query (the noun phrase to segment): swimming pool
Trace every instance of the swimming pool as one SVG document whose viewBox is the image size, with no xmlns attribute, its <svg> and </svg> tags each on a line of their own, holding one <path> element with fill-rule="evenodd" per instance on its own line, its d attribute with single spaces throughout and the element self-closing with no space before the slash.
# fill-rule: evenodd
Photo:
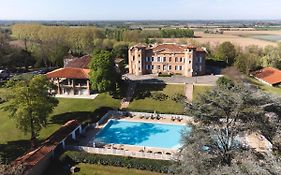
<svg viewBox="0 0 281 175">
<path fill-rule="evenodd" d="M 106 126 L 101 130 L 94 139 L 94 142 L 97 142 L 109 144 L 120 144 L 140 146 L 151 147 L 163 148 L 172 149 L 180 148 L 181 131 L 185 130 L 187 132 L 191 132 L 191 127 L 187 127 L 183 125 L 161 124 L 157 123 L 135 122 L 119 120 L 110 120 Z"/>
</svg>

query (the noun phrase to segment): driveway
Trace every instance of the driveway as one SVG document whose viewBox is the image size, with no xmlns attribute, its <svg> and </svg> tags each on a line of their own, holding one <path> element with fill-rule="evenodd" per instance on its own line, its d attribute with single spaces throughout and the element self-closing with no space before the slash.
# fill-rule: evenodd
<svg viewBox="0 0 281 175">
<path fill-rule="evenodd" d="M 219 75 L 209 75 L 193 77 L 186 77 L 178 75 L 175 75 L 171 77 L 158 77 L 158 76 L 153 74 L 145 75 L 138 76 L 130 74 L 125 74 L 124 76 L 123 74 L 123 79 L 128 79 L 133 81 L 137 81 L 141 83 L 157 83 L 176 84 L 205 84 L 216 85 L 216 82 L 219 77 L 222 77 Z"/>
</svg>

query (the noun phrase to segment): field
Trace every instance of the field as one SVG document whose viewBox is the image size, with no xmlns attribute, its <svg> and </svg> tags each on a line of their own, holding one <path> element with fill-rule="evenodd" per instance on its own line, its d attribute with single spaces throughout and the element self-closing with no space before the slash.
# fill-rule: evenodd
<svg viewBox="0 0 281 175">
<path fill-rule="evenodd" d="M 134 99 L 130 104 L 128 110 L 138 111 L 153 112 L 155 111 L 159 113 L 173 113 L 180 114 L 184 113 L 184 107 L 181 103 L 177 103 L 169 98 L 163 101 L 156 100 L 151 98 L 152 97 L 146 97 L 144 98 L 138 99 Z M 136 93 L 140 93 L 144 91 L 155 92 L 160 92 L 165 94 L 169 96 L 170 97 L 177 93 L 182 94 L 184 94 L 184 86 L 182 85 L 157 85 L 139 84 L 136 89 Z"/>
<path fill-rule="evenodd" d="M 164 42 L 187 42 L 191 43 L 196 42 L 203 44 L 201 43 L 210 43 L 211 46 L 216 46 L 224 42 L 229 41 L 236 45 L 241 47 L 243 48 L 250 45 L 258 45 L 258 46 L 263 48 L 269 45 L 276 46 L 278 42 L 269 41 L 265 39 L 257 39 L 257 36 L 274 35 L 276 35 L 281 36 L 281 31 L 227 31 L 223 33 L 225 34 L 205 34 L 204 32 L 200 31 L 195 31 L 195 36 L 198 38 L 178 39 L 173 38 L 171 39 L 163 39 Z"/>
<path fill-rule="evenodd" d="M 120 100 L 112 99 L 109 95 L 105 94 L 100 94 L 97 98 L 93 100 L 77 99 L 59 99 L 59 105 L 55 109 L 53 114 L 49 117 L 48 122 L 48 126 L 41 131 L 39 135 L 39 139 L 44 140 L 53 133 L 62 125 L 69 120 L 73 119 L 77 119 L 81 122 L 88 121 L 95 121 L 99 119 L 103 114 L 106 110 L 114 108 L 119 108 L 120 104 Z M 30 136 L 26 135 L 16 128 L 15 122 L 8 118 L 8 114 L 0 110 L 0 155 L 2 155 L 4 159 L 11 160 L 24 153 L 28 149 L 30 144 L 28 140 Z"/>
</svg>

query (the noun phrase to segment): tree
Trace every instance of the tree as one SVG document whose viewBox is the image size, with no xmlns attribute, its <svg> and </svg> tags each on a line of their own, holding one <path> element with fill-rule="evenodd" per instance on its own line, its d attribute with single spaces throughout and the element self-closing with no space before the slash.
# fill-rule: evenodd
<svg viewBox="0 0 281 175">
<path fill-rule="evenodd" d="M 232 65 L 234 63 L 235 59 L 237 53 L 236 52 L 235 46 L 230 42 L 225 42 L 221 44 L 220 44 L 217 49 L 215 54 L 217 58 L 218 58 L 223 61 L 225 61 L 228 65 Z"/>
<path fill-rule="evenodd" d="M 115 68 L 115 65 L 113 57 L 111 53 L 107 51 L 97 51 L 99 52 L 94 52 L 92 56 L 93 58 L 90 64 L 91 73 L 90 74 L 90 80 L 92 85 L 92 89 L 96 90 L 100 92 L 104 92 L 108 91 L 113 92 L 115 91 L 116 83 L 118 83 L 119 76 Z"/>
<path fill-rule="evenodd" d="M 222 77 L 220 77 L 216 82 L 217 86 L 221 87 L 230 88 L 234 87 L 234 84 L 232 80 L 224 76 Z"/>
<path fill-rule="evenodd" d="M 265 47 L 264 52 L 265 56 L 262 59 L 262 65 L 265 67 L 275 67 L 281 69 L 281 45 L 279 42 L 277 47 L 271 46 L 269 46 Z"/>
<path fill-rule="evenodd" d="M 41 75 L 31 78 L 33 79 L 28 79 L 16 81 L 12 80 L 7 83 L 8 89 L 8 93 L 4 94 L 5 104 L 2 108 L 9 113 L 10 118 L 15 120 L 18 128 L 27 134 L 29 132 L 31 135 L 31 145 L 34 149 L 37 135 L 41 128 L 47 126 L 47 118 L 49 114 L 53 111 L 54 107 L 58 105 L 58 100 L 50 95 L 49 91 L 51 90 L 52 84 L 47 80 L 45 76 Z"/>
<path fill-rule="evenodd" d="M 261 67 L 261 58 L 263 55 L 263 50 L 257 46 L 253 45 L 246 47 L 243 52 L 239 53 L 235 61 L 235 65 L 239 70 L 240 71 L 248 75 L 253 71 L 256 70 Z"/>
<path fill-rule="evenodd" d="M 113 53 L 116 58 L 122 58 L 124 59 L 126 64 L 128 64 L 128 51 L 129 47 L 128 43 L 123 42 L 119 42 L 115 44 L 114 43 L 113 49 Z"/>
<path fill-rule="evenodd" d="M 264 170 L 264 171 L 268 171 L 257 158 L 259 153 L 250 150 L 242 146 L 237 139 L 246 133 L 255 131 L 260 133 L 270 140 L 275 133 L 269 120 L 265 113 L 273 110 L 265 107 L 266 106 L 278 105 L 273 109 L 280 109 L 280 103 L 267 95 L 260 92 L 254 93 L 241 86 L 236 85 L 230 88 L 227 86 L 219 86 L 214 90 L 200 96 L 199 100 L 193 103 L 187 105 L 187 112 L 195 117 L 195 120 L 198 121 L 191 134 L 187 133 L 183 133 L 183 141 L 184 145 L 182 148 L 181 154 L 183 158 L 179 163 L 179 168 L 182 174 L 217 174 L 215 172 L 219 172 L 218 174 L 233 174 L 234 171 L 243 174 L 243 168 L 249 170 L 246 164 L 251 164 Z M 270 155 L 263 155 L 262 162 L 273 161 L 275 166 L 276 158 L 269 154 Z M 275 171 L 280 173 L 280 169 Z M 248 159 L 249 155 L 253 158 Z"/>
</svg>

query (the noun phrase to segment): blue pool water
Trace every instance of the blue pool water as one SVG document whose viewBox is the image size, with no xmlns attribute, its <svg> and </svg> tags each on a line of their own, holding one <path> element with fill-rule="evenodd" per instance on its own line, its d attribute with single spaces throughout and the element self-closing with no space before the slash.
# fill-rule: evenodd
<svg viewBox="0 0 281 175">
<path fill-rule="evenodd" d="M 181 133 L 184 129 L 187 133 L 191 131 L 191 126 L 190 128 L 183 125 L 176 125 L 164 124 L 152 123 L 134 122 L 115 120 L 110 120 L 108 124 L 104 127 L 100 133 L 99 132 L 94 140 L 96 142 L 118 144 L 122 144 L 142 146 L 150 147 L 167 148 L 172 149 L 179 148 L 180 146 Z"/>
</svg>

